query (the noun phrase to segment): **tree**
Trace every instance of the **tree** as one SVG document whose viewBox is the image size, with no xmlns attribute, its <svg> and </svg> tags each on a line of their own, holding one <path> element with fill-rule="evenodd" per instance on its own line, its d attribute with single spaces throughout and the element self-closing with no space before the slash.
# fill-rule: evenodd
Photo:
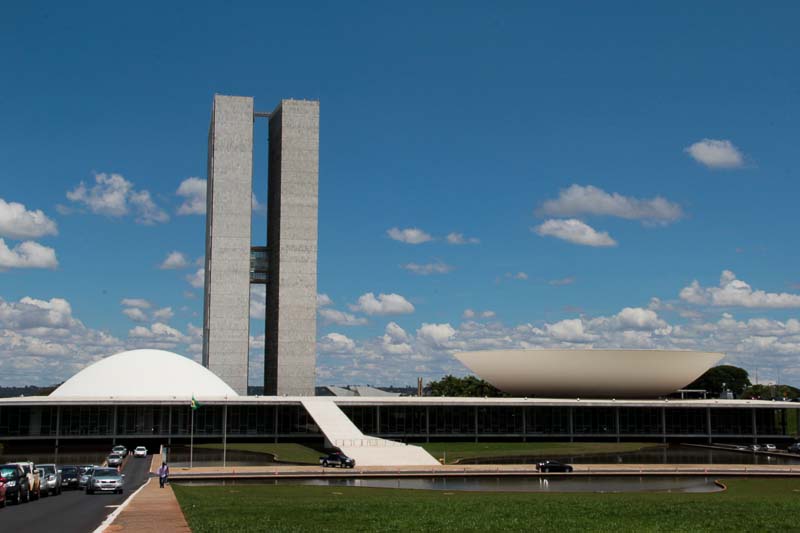
<svg viewBox="0 0 800 533">
<path fill-rule="evenodd" d="M 431 396 L 472 397 L 495 397 L 506 396 L 506 394 L 485 381 L 472 376 L 467 376 L 463 378 L 459 378 L 451 375 L 448 375 L 439 380 L 428 383 L 429 392 Z"/>
<path fill-rule="evenodd" d="M 794 387 L 787 385 L 767 385 L 757 384 L 749 387 L 743 392 L 742 397 L 747 398 L 751 398 L 767 400 L 773 399 L 782 400 L 783 398 L 794 399 L 800 396 L 800 390 Z"/>
<path fill-rule="evenodd" d="M 748 373 L 745 369 L 730 365 L 722 365 L 711 368 L 685 388 L 692 389 L 704 389 L 709 392 L 715 394 L 719 394 L 723 392 L 723 383 L 725 389 L 731 391 L 737 396 L 741 396 L 745 389 L 751 386 Z"/>
</svg>

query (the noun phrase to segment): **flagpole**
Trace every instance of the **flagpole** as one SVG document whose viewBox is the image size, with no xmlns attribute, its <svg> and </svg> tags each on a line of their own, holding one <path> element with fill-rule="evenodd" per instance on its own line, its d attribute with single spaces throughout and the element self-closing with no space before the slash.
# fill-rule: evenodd
<svg viewBox="0 0 800 533">
<path fill-rule="evenodd" d="M 190 441 L 190 470 L 193 465 L 193 439 L 194 413 L 195 409 L 190 405 L 191 426 Z"/>
</svg>

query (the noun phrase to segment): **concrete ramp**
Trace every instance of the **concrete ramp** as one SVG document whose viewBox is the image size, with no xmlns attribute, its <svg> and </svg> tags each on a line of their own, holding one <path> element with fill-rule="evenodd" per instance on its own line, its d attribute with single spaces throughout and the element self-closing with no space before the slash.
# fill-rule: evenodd
<svg viewBox="0 0 800 533">
<path fill-rule="evenodd" d="M 319 398 L 308 398 L 301 401 L 303 406 L 325 436 L 330 445 L 341 449 L 343 453 L 355 459 L 357 466 L 427 466 L 436 465 L 440 463 L 421 447 L 365 435 L 361 432 L 331 399 Z"/>
</svg>

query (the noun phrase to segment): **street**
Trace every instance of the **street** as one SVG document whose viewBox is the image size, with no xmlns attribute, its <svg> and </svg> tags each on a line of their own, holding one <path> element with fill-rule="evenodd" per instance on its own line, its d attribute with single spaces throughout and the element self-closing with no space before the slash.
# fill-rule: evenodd
<svg viewBox="0 0 800 533">
<path fill-rule="evenodd" d="M 123 470 L 125 476 L 124 493 L 120 495 L 116 494 L 104 494 L 86 495 L 83 490 L 67 490 L 56 496 L 43 497 L 39 500 L 17 505 L 8 505 L 0 511 L 0 531 L 58 531 L 64 533 L 85 533 L 94 531 L 110 513 L 142 485 L 147 478 L 152 457 L 148 455 L 146 458 L 129 458 Z"/>
</svg>

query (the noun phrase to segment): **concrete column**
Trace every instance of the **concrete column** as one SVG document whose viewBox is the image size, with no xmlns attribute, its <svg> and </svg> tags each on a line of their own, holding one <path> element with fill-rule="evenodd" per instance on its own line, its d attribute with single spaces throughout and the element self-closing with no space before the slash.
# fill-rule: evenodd
<svg viewBox="0 0 800 533">
<path fill-rule="evenodd" d="M 706 418 L 707 426 L 708 442 L 709 444 L 712 443 L 712 435 L 711 408 L 707 406 L 706 411 Z"/>
<path fill-rule="evenodd" d="M 616 441 L 620 443 L 620 418 L 619 407 L 615 407 L 615 425 Z"/>
<path fill-rule="evenodd" d="M 568 411 L 568 426 L 570 442 L 574 442 L 574 437 L 573 414 L 573 408 L 569 406 Z"/>
<path fill-rule="evenodd" d="M 206 230 L 204 310 L 203 364 L 241 395 L 247 395 L 249 341 L 249 319 L 252 176 L 253 123 L 253 99 L 249 97 L 215 95 L 209 135 Z"/>
<path fill-rule="evenodd" d="M 662 443 L 666 443 L 667 439 L 666 434 L 667 433 L 666 428 L 666 408 L 662 406 L 661 411 L 661 427 L 662 439 Z"/>
<path fill-rule="evenodd" d="M 426 442 L 430 442 L 430 438 L 429 417 L 430 406 L 426 406 L 425 408 L 426 424 Z"/>
<path fill-rule="evenodd" d="M 757 421 L 756 410 L 755 408 L 751 408 L 751 416 L 752 432 L 753 444 L 757 443 L 758 439 L 757 430 Z"/>
<path fill-rule="evenodd" d="M 478 442 L 478 408 L 476 405 L 474 408 L 474 434 L 475 442 Z"/>
<path fill-rule="evenodd" d="M 265 364 L 265 395 L 313 396 L 315 384 L 316 341 L 317 240 L 319 141 L 319 102 L 313 101 L 283 100 L 271 115 L 269 123 L 269 157 L 267 241 L 269 257 L 269 273 L 267 282 Z"/>
</svg>

